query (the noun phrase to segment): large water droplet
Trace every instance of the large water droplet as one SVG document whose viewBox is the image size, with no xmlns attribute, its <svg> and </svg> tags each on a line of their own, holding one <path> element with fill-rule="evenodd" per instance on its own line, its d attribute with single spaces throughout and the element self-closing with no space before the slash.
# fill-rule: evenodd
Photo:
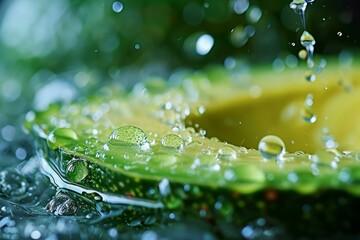
<svg viewBox="0 0 360 240">
<path fill-rule="evenodd" d="M 56 215 L 73 215 L 77 210 L 77 206 L 74 200 L 65 194 L 61 193 L 59 194 L 57 194 L 45 207 L 47 211 L 52 213 Z"/>
<path fill-rule="evenodd" d="M 56 129 L 51 132 L 50 133 L 47 139 L 48 146 L 52 149 L 55 149 L 61 146 L 73 143 L 74 141 L 78 140 L 78 137 L 76 133 L 73 129 L 69 128 L 60 128 Z"/>
<path fill-rule="evenodd" d="M 276 158 L 277 159 L 281 158 L 285 151 L 285 145 L 283 141 L 278 137 L 273 135 L 269 135 L 262 138 L 259 143 L 258 148 L 263 157 L 265 157 L 267 159 L 272 159 Z"/>
<path fill-rule="evenodd" d="M 214 44 L 214 40 L 212 36 L 208 34 L 203 34 L 205 35 L 200 36 L 196 42 L 196 52 L 200 55 L 205 55 L 209 53 L 212 48 Z"/>
<path fill-rule="evenodd" d="M 117 1 L 112 4 L 112 8 L 114 12 L 119 13 L 123 10 L 123 4 L 121 2 Z"/>
<path fill-rule="evenodd" d="M 66 172 L 67 176 L 73 181 L 75 182 L 79 182 L 83 180 L 89 173 L 87 166 L 87 163 L 83 160 L 77 159 L 73 159 L 69 161 L 67 165 Z"/>
<path fill-rule="evenodd" d="M 123 126 L 116 129 L 112 132 L 108 140 L 109 144 L 117 146 L 125 145 L 126 146 L 138 146 L 142 148 L 140 149 L 147 150 L 150 146 L 150 144 L 147 138 L 147 136 L 145 132 L 141 129 L 137 127 L 129 125 L 125 126 Z"/>
<path fill-rule="evenodd" d="M 168 134 L 163 137 L 161 142 L 164 147 L 166 147 L 175 148 L 179 150 L 183 148 L 184 142 L 178 135 L 174 134 Z"/>
<path fill-rule="evenodd" d="M 308 31 L 304 31 L 301 36 L 300 39 L 301 44 L 306 48 L 310 46 L 314 46 L 316 42 L 314 38 Z"/>
</svg>

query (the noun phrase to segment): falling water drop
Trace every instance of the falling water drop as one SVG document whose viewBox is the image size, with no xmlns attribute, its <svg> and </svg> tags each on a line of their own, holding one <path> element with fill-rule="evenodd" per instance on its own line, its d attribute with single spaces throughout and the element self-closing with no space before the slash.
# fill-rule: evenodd
<svg viewBox="0 0 360 240">
<path fill-rule="evenodd" d="M 307 1 L 303 0 L 293 0 L 290 4 L 290 8 L 294 10 L 295 13 L 301 15 L 301 19 L 303 23 L 304 27 L 305 30 L 306 28 L 305 17 L 305 13 L 307 6 Z"/>
<path fill-rule="evenodd" d="M 312 108 L 310 107 L 305 106 L 302 110 L 301 114 L 303 119 L 307 122 L 310 123 L 315 123 L 317 119 L 317 117 L 315 113 L 314 115 Z"/>
<path fill-rule="evenodd" d="M 293 9 L 296 14 L 301 14 L 306 11 L 307 3 L 307 1 L 303 0 L 293 0 L 290 4 L 290 8 Z"/>
<path fill-rule="evenodd" d="M 309 46 L 314 46 L 316 42 L 314 38 L 308 31 L 304 31 L 301 36 L 300 39 L 301 44 L 306 48 Z"/>
</svg>

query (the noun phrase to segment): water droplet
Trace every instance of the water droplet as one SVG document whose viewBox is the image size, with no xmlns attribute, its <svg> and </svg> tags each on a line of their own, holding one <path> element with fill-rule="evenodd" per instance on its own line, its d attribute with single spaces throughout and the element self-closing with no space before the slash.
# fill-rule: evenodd
<svg viewBox="0 0 360 240">
<path fill-rule="evenodd" d="M 32 231 L 30 235 L 31 238 L 35 240 L 38 239 L 42 238 L 41 237 L 41 232 L 37 230 L 33 231 Z"/>
<path fill-rule="evenodd" d="M 217 154 L 217 158 L 221 159 L 232 160 L 236 159 L 237 155 L 236 156 L 236 151 L 230 147 L 224 147 L 220 149 L 219 149 Z"/>
<path fill-rule="evenodd" d="M 73 129 L 69 128 L 59 128 L 55 130 L 51 131 L 47 139 L 48 146 L 52 149 L 55 149 L 61 146 L 73 143 L 74 141 L 78 140 L 78 137 L 76 133 Z"/>
<path fill-rule="evenodd" d="M 205 129 L 201 129 L 200 128 L 199 133 L 201 137 L 205 137 L 206 133 L 206 130 Z"/>
<path fill-rule="evenodd" d="M 248 0 L 237 0 L 232 2 L 233 6 L 233 9 L 236 14 L 241 14 L 245 13 L 245 12 L 249 7 L 250 5 Z"/>
<path fill-rule="evenodd" d="M 74 200 L 65 194 L 61 193 L 59 194 L 58 194 L 45 206 L 46 211 L 50 212 L 56 215 L 73 215 L 77 210 L 77 206 Z"/>
<path fill-rule="evenodd" d="M 118 230 L 115 228 L 111 228 L 108 230 L 108 234 L 110 238 L 118 239 Z"/>
<path fill-rule="evenodd" d="M 135 49 L 138 50 L 141 48 L 141 45 L 138 43 L 137 42 L 134 46 Z"/>
<path fill-rule="evenodd" d="M 147 138 L 147 136 L 145 132 L 141 129 L 137 127 L 129 125 L 125 126 L 123 126 L 116 129 L 112 132 L 108 140 L 109 144 L 116 146 L 137 146 L 141 147 L 142 150 L 147 150 L 150 148 L 150 144 Z"/>
<path fill-rule="evenodd" d="M 341 37 L 342 36 L 342 32 L 338 31 L 340 32 L 337 32 L 337 36 Z"/>
<path fill-rule="evenodd" d="M 248 11 L 247 18 L 250 23 L 257 23 L 260 19 L 262 15 L 262 12 L 260 8 L 256 7 L 250 7 L 252 8 Z"/>
<path fill-rule="evenodd" d="M 206 109 L 206 107 L 202 105 L 198 107 L 198 112 L 201 116 L 202 115 L 205 113 Z"/>
<path fill-rule="evenodd" d="M 16 130 L 14 126 L 10 125 L 7 125 L 1 129 L 1 135 L 4 140 L 9 142 L 13 141 L 16 135 Z"/>
<path fill-rule="evenodd" d="M 307 58 L 307 65 L 309 68 L 313 68 L 315 64 L 314 62 L 313 55 L 314 51 L 314 47 L 312 46 L 310 46 L 306 48 L 308 57 Z"/>
<path fill-rule="evenodd" d="M 343 169 L 343 171 L 342 169 L 338 175 L 338 178 L 341 182 L 346 183 L 350 183 L 351 181 L 351 175 L 348 169 Z"/>
<path fill-rule="evenodd" d="M 316 75 L 314 73 L 310 73 L 306 75 L 305 78 L 308 82 L 314 82 L 316 78 Z"/>
<path fill-rule="evenodd" d="M 298 54 L 299 58 L 304 60 L 305 59 L 307 58 L 307 51 L 305 49 L 301 49 L 303 50 L 300 50 Z"/>
<path fill-rule="evenodd" d="M 86 161 L 80 159 L 76 159 L 74 158 L 68 162 L 66 169 L 66 173 L 67 175 L 70 179 L 71 180 L 75 182 L 79 182 L 86 178 L 89 173 Z"/>
<path fill-rule="evenodd" d="M 323 135 L 322 137 L 323 143 L 326 149 L 336 149 L 338 147 L 338 143 L 337 143 L 332 135 L 328 133 L 328 130 L 323 130 Z"/>
<path fill-rule="evenodd" d="M 16 158 L 20 160 L 24 160 L 27 156 L 27 151 L 23 148 L 20 147 L 16 149 L 15 154 Z"/>
<path fill-rule="evenodd" d="M 162 196 L 165 196 L 169 194 L 170 192 L 170 183 L 168 179 L 166 178 L 165 178 L 161 180 L 158 186 L 159 187 L 159 191 Z"/>
<path fill-rule="evenodd" d="M 178 150 L 182 149 L 184 145 L 184 141 L 178 135 L 174 134 L 168 134 L 163 137 L 161 142 L 164 147 L 168 147 L 178 149 Z"/>
<path fill-rule="evenodd" d="M 123 10 L 123 4 L 121 2 L 117 1 L 112 4 L 112 8 L 114 12 L 119 13 Z"/>
<path fill-rule="evenodd" d="M 308 48 L 310 46 L 314 46 L 316 42 L 314 38 L 308 31 L 304 31 L 301 36 L 300 39 L 301 44 L 306 48 Z"/>
<path fill-rule="evenodd" d="M 304 120 L 309 123 L 315 123 L 317 119 L 317 115 L 313 113 L 312 108 L 310 107 L 305 106 L 301 111 L 301 115 Z"/>
<path fill-rule="evenodd" d="M 294 173 L 289 173 L 288 176 L 288 180 L 293 183 L 297 183 L 299 180 L 299 178 L 297 174 L 293 172 Z"/>
<path fill-rule="evenodd" d="M 309 107 L 313 106 L 314 101 L 313 98 L 314 98 L 312 94 L 308 94 L 305 99 L 304 105 Z"/>
<path fill-rule="evenodd" d="M 267 159 L 274 159 L 272 158 L 280 159 L 285 152 L 285 145 L 283 141 L 278 137 L 273 135 L 269 135 L 264 137 L 260 140 L 258 148 L 263 157 Z"/>
<path fill-rule="evenodd" d="M 214 44 L 214 40 L 212 36 L 208 34 L 203 34 L 205 35 L 201 35 L 196 42 L 196 52 L 200 55 L 205 55 L 209 53 L 212 48 Z"/>
<path fill-rule="evenodd" d="M 226 170 L 224 174 L 224 178 L 228 181 L 234 181 L 236 178 L 235 172 L 231 169 L 227 169 L 229 170 Z"/>
<path fill-rule="evenodd" d="M 97 193 L 95 192 L 89 193 L 83 192 L 82 195 L 91 200 L 93 200 L 97 202 L 101 202 L 103 201 L 103 197 Z"/>
<path fill-rule="evenodd" d="M 305 0 L 293 0 L 290 4 L 290 8 L 293 9 L 296 14 L 302 14 L 306 11 L 307 3 Z"/>
</svg>

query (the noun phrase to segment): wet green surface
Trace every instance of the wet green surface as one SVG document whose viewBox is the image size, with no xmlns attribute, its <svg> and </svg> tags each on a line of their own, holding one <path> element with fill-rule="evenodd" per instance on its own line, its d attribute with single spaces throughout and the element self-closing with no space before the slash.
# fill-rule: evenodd
<svg viewBox="0 0 360 240">
<path fill-rule="evenodd" d="M 359 31 L 358 4 L 356 0 L 342 1 L 317 0 L 306 8 L 307 31 L 315 38 L 314 68 L 306 70 L 300 66 L 311 64 L 299 39 L 304 29 L 300 18 L 289 7 L 290 1 L 217 1 L 105 1 L 59 0 L 49 1 L 1 0 L 0 8 L 0 239 L 237 239 L 332 238 L 357 237 L 359 220 L 354 209 L 359 205 L 358 176 L 356 166 L 359 136 L 356 126 L 359 117 L 346 118 L 357 104 L 354 97 L 359 95 L 354 80 Z M 225 103 L 219 100 L 216 106 L 207 104 L 220 96 L 230 96 L 243 88 L 252 100 L 269 90 L 254 84 L 252 70 L 263 64 L 267 67 L 261 82 L 272 83 L 286 79 L 288 94 L 299 100 L 295 106 L 298 123 L 324 126 L 324 115 L 336 111 L 326 122 L 330 127 L 346 120 L 346 124 L 315 133 L 323 138 L 308 139 L 304 136 L 291 137 L 306 131 L 297 127 L 285 128 L 283 123 L 272 129 L 276 113 L 270 114 L 268 103 L 253 102 L 263 114 L 238 115 L 236 105 L 247 105 L 238 96 Z M 257 151 L 243 148 L 257 148 L 261 137 L 274 133 L 284 141 L 287 153 L 278 155 L 283 159 L 281 164 L 274 159 L 265 160 Z M 335 93 L 322 112 L 317 105 L 319 93 L 308 95 L 289 86 L 299 80 L 306 91 L 326 80 L 335 80 Z M 118 128 L 131 125 L 141 128 L 139 137 L 124 137 L 123 133 L 134 129 L 112 133 Z M 337 73 L 326 67 L 323 74 L 317 74 L 318 66 L 323 70 L 324 58 L 330 66 L 341 66 Z M 280 98 L 269 99 L 272 106 L 287 107 L 279 104 Z M 24 120 L 28 128 L 35 134 L 24 134 Z M 169 93 L 169 86 L 182 94 Z M 204 98 L 199 101 L 196 89 Z M 298 149 L 312 154 L 296 153 Z M 228 81 L 236 83 L 229 89 Z M 337 145 L 338 151 L 328 149 Z M 210 90 L 216 82 L 216 91 Z M 224 121 L 224 116 L 233 121 Z M 275 88 L 270 91 L 278 94 Z"/>
</svg>

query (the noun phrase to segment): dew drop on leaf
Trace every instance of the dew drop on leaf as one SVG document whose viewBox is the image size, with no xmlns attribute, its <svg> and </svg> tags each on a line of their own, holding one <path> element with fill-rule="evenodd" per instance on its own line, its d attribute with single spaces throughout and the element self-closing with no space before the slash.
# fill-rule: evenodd
<svg viewBox="0 0 360 240">
<path fill-rule="evenodd" d="M 129 125 L 125 126 L 123 126 L 116 129 L 112 132 L 108 140 L 109 144 L 116 146 L 126 145 L 129 146 L 138 146 L 145 150 L 149 148 L 150 146 L 146 133 L 141 129 L 137 127 Z"/>
<path fill-rule="evenodd" d="M 273 135 L 269 135 L 264 137 L 260 140 L 258 148 L 263 157 L 267 159 L 274 159 L 274 158 L 278 159 L 284 154 L 285 150 L 285 145 L 283 141 L 278 137 Z"/>
</svg>

